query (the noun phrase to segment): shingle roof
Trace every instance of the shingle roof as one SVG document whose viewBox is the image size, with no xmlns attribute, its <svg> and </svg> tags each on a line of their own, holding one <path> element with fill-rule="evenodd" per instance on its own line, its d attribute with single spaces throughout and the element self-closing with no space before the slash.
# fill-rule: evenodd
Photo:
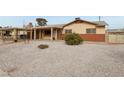
<svg viewBox="0 0 124 93">
<path fill-rule="evenodd" d="M 76 19 L 64 25 L 64 27 L 73 23 L 78 22 L 86 22 L 92 24 L 97 25 L 99 24 L 89 21 L 83 20 L 78 18 L 78 20 L 76 17 Z"/>
<path fill-rule="evenodd" d="M 55 24 L 51 25 L 43 26 L 44 27 L 58 27 L 62 28 L 65 24 Z"/>
<path fill-rule="evenodd" d="M 101 26 L 104 26 L 109 25 L 104 21 L 95 21 L 93 22 Z"/>
<path fill-rule="evenodd" d="M 77 17 L 74 21 L 70 22 L 69 23 L 64 25 L 65 26 L 66 26 L 78 21 L 82 22 L 86 22 L 92 24 L 99 26 L 104 26 L 109 25 L 104 21 L 92 21 L 94 22 L 83 20 L 79 18 L 77 20 Z"/>
<path fill-rule="evenodd" d="M 33 27 L 36 28 L 49 28 L 53 27 L 58 28 L 64 28 L 62 27 L 66 24 L 52 24 L 54 25 L 49 25 L 43 26 Z"/>
</svg>

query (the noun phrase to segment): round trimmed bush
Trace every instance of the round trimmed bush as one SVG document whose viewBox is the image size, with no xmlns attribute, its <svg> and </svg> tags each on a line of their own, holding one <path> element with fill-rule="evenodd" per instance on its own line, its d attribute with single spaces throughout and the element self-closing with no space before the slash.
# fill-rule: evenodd
<svg viewBox="0 0 124 93">
<path fill-rule="evenodd" d="M 49 47 L 48 45 L 42 44 L 38 46 L 38 48 L 43 49 L 45 49 Z"/>
<path fill-rule="evenodd" d="M 68 45 L 78 45 L 82 43 L 83 41 L 83 39 L 79 36 L 81 35 L 74 33 L 69 34 L 65 35 L 65 43 Z"/>
</svg>

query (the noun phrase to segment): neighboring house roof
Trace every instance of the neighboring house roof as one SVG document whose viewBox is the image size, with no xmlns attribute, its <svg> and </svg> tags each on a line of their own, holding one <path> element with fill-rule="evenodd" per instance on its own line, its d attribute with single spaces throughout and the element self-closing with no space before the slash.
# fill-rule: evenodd
<svg viewBox="0 0 124 93">
<path fill-rule="evenodd" d="M 109 25 L 104 21 L 95 21 L 93 22 L 80 19 L 75 19 L 74 21 L 70 22 L 69 23 L 64 25 L 64 27 L 74 23 L 77 22 L 84 22 L 92 24 L 99 26 L 104 26 Z"/>
<path fill-rule="evenodd" d="M 0 31 L 11 31 L 15 29 L 18 30 L 26 30 L 24 28 L 14 27 L 10 28 L 0 28 Z"/>
<path fill-rule="evenodd" d="M 124 29 L 107 29 L 107 32 L 124 32 Z"/>
</svg>

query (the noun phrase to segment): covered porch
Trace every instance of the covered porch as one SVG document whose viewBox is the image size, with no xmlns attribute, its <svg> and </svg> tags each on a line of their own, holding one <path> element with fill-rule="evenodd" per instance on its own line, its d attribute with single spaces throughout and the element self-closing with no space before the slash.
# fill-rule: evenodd
<svg viewBox="0 0 124 93">
<path fill-rule="evenodd" d="M 31 33 L 33 34 L 28 33 L 32 36 L 29 36 L 32 38 L 30 39 L 37 40 L 60 40 L 61 38 L 62 28 L 58 27 L 53 27 L 49 26 L 51 27 L 45 26 L 41 27 L 36 27 L 32 28 L 32 29 Z"/>
</svg>

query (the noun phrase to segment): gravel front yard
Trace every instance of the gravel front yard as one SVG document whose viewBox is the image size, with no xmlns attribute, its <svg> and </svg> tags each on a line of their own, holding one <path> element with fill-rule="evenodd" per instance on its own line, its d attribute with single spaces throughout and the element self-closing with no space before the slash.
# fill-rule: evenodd
<svg viewBox="0 0 124 93">
<path fill-rule="evenodd" d="M 124 76 L 124 45 L 116 45 L 96 44 L 91 44 L 85 43 L 81 45 L 77 46 L 71 46 L 65 45 L 63 41 L 32 41 L 28 44 L 23 43 L 25 42 L 9 44 L 4 45 L 0 45 L 0 69 L 4 72 L 8 73 L 9 76 L 68 76 L 94 76 Z M 49 48 L 47 49 L 41 50 L 36 47 L 40 44 L 48 44 Z"/>
</svg>

